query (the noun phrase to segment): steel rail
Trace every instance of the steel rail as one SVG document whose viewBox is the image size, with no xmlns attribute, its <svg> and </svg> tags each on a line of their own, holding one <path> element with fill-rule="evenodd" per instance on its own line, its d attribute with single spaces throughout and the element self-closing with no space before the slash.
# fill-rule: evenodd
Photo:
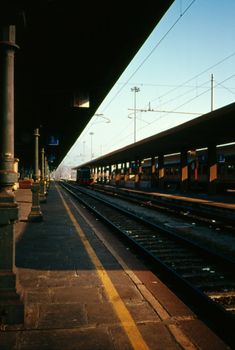
<svg viewBox="0 0 235 350">
<path fill-rule="evenodd" d="M 94 190 L 104 193 L 109 193 L 112 195 L 114 194 L 120 198 L 122 198 L 131 202 L 138 203 L 146 207 L 160 211 L 169 213 L 172 215 L 176 215 L 185 219 L 193 219 L 199 222 L 207 223 L 212 226 L 225 228 L 230 231 L 235 231 L 235 210 L 224 208 L 219 208 L 208 204 L 198 203 L 190 203 L 189 201 L 173 198 L 169 198 L 154 196 L 150 194 L 129 191 L 128 189 L 117 188 L 113 187 L 109 188 L 109 189 L 99 185 L 94 185 Z"/>
<path fill-rule="evenodd" d="M 153 264 L 155 272 L 160 272 L 163 277 L 179 292 L 184 294 L 184 299 L 196 308 L 196 312 L 207 321 L 210 327 L 222 338 L 230 345 L 235 343 L 235 264 L 227 259 L 208 250 L 177 235 L 171 230 L 159 226 L 151 223 L 140 217 L 116 205 L 106 201 L 90 191 L 66 184 L 62 184 L 68 191 L 103 220 L 121 233 L 124 238 Z"/>
</svg>

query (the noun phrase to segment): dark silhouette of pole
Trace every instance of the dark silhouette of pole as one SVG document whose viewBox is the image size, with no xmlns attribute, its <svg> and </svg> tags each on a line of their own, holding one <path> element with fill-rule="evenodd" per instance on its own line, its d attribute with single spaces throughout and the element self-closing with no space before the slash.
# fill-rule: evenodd
<svg viewBox="0 0 235 350">
<path fill-rule="evenodd" d="M 42 214 L 39 202 L 40 185 L 39 178 L 39 130 L 38 128 L 34 130 L 35 144 L 35 157 L 34 168 L 34 172 L 33 179 L 34 177 L 34 182 L 31 189 L 32 191 L 32 204 L 31 211 L 28 217 L 28 220 L 33 222 L 37 222 L 42 220 Z"/>
<path fill-rule="evenodd" d="M 131 91 L 135 92 L 134 93 L 134 144 L 136 141 L 136 93 L 140 91 L 141 90 L 137 87 L 133 87 L 135 88 L 131 88 Z"/>
<path fill-rule="evenodd" d="M 18 47 L 15 43 L 15 25 L 6 25 L 0 28 L 0 302 L 0 321 L 1 325 L 23 323 L 24 317 L 24 307 L 19 297 L 16 292 L 16 277 L 14 272 L 15 264 L 15 241 L 14 237 L 15 231 L 15 223 L 18 218 L 18 207 L 13 190 L 13 186 L 17 181 L 17 173 L 14 168 L 14 76 L 14 57 L 15 51 Z"/>
<path fill-rule="evenodd" d="M 43 147 L 41 150 L 41 170 L 40 187 L 40 202 L 46 202 L 46 193 L 47 193 L 46 189 L 45 172 L 45 151 Z"/>
<path fill-rule="evenodd" d="M 214 77 L 212 73 L 211 75 L 211 111 L 215 110 L 214 109 Z"/>
</svg>

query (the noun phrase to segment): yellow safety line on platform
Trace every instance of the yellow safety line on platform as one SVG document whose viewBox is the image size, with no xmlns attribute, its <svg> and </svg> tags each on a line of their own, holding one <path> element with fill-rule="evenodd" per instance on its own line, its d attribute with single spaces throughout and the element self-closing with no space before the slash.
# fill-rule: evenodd
<svg viewBox="0 0 235 350">
<path fill-rule="evenodd" d="M 180 316 L 179 318 L 175 317 L 176 318 L 172 317 L 169 313 L 152 294 L 129 267 L 123 260 L 106 240 L 104 240 L 102 235 L 90 221 L 87 218 L 82 212 L 75 204 L 73 200 L 70 197 L 69 199 L 74 208 L 83 219 L 91 228 L 93 231 L 102 242 L 105 246 L 116 259 L 126 273 L 134 283 L 139 291 L 143 296 L 146 301 L 151 305 L 158 315 L 160 319 L 164 322 L 172 335 L 175 339 L 181 346 L 184 350 L 196 350 L 197 348 L 186 335 L 185 335 L 177 324 L 173 324 L 170 322 L 177 322 L 178 319 L 185 320 L 193 320 L 196 318 L 193 316 Z"/>
<path fill-rule="evenodd" d="M 149 348 L 145 342 L 134 321 L 132 317 L 121 298 L 113 284 L 101 262 L 90 244 L 83 231 L 67 204 L 59 188 L 56 185 L 56 188 L 60 196 L 64 206 L 77 232 L 80 237 L 83 244 L 91 260 L 95 266 L 98 274 L 103 284 L 108 297 L 110 300 L 117 315 L 120 320 L 122 325 L 134 349 L 139 350 L 148 350 Z"/>
</svg>

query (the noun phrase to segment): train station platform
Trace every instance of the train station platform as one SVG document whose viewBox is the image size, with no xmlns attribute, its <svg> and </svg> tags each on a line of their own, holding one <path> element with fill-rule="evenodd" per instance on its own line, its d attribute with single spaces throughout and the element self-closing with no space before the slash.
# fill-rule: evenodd
<svg viewBox="0 0 235 350">
<path fill-rule="evenodd" d="M 230 348 L 216 335 L 136 257 L 130 251 L 114 234 L 83 207 L 75 204 L 58 184 L 52 182 L 46 204 L 42 202 L 43 221 L 35 223 L 26 221 L 31 207 L 31 190 L 21 189 L 15 193 L 20 207 L 20 219 L 16 226 L 16 264 L 17 290 L 25 304 L 24 317 L 24 324 L 7 326 L 2 323 L 0 334 L 0 350 L 125 350 L 129 349 L 174 350 L 186 349 L 191 350 L 220 350 Z"/>
</svg>

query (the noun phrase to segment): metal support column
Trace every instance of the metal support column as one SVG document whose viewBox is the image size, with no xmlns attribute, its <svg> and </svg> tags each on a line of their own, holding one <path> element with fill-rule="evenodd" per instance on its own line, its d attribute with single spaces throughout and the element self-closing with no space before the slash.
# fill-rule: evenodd
<svg viewBox="0 0 235 350">
<path fill-rule="evenodd" d="M 43 217 L 42 214 L 39 202 L 40 185 L 39 178 L 39 139 L 40 133 L 39 135 L 39 130 L 38 128 L 34 130 L 35 142 L 35 157 L 34 178 L 34 182 L 32 186 L 32 204 L 31 211 L 28 217 L 29 222 L 30 221 L 35 222 L 41 221 Z"/>
<path fill-rule="evenodd" d="M 101 183 L 104 184 L 104 166 L 101 166 Z"/>
<path fill-rule="evenodd" d="M 95 167 L 91 166 L 90 171 L 90 175 L 91 179 L 94 179 L 94 168 Z"/>
<path fill-rule="evenodd" d="M 115 180 L 117 187 L 119 185 L 120 179 L 120 175 L 119 170 L 118 163 L 116 163 L 115 170 Z"/>
<path fill-rule="evenodd" d="M 151 187 L 154 187 L 156 184 L 156 165 L 155 156 L 152 156 L 151 159 L 151 173 L 150 177 Z"/>
<path fill-rule="evenodd" d="M 216 194 L 217 186 L 217 162 L 216 145 L 209 145 L 208 148 L 208 193 L 211 194 Z"/>
<path fill-rule="evenodd" d="M 163 190 L 164 188 L 164 178 L 165 174 L 164 163 L 164 155 L 159 155 L 158 158 L 158 181 L 159 189 Z"/>
<path fill-rule="evenodd" d="M 139 188 L 141 176 L 141 172 L 140 174 L 141 169 L 140 164 L 142 163 L 138 160 L 135 160 L 135 187 L 138 188 Z"/>
<path fill-rule="evenodd" d="M 96 166 L 94 169 L 94 183 L 98 182 L 97 181 L 98 175 L 98 170 Z"/>
<path fill-rule="evenodd" d="M 128 165 L 127 167 L 128 162 L 123 163 L 125 164 L 124 167 L 124 177 L 125 185 L 126 183 L 129 179 L 129 172 Z"/>
<path fill-rule="evenodd" d="M 187 155 L 187 150 L 182 150 L 180 156 L 180 168 L 181 172 L 180 173 L 181 177 L 180 182 L 180 187 L 182 191 L 187 191 L 188 187 L 188 172 Z"/>
<path fill-rule="evenodd" d="M 116 173 L 116 166 L 114 163 L 111 167 L 111 179 L 113 183 L 115 181 Z"/>
<path fill-rule="evenodd" d="M 107 166 L 104 166 L 104 183 L 106 184 L 108 181 L 108 170 Z"/>
<path fill-rule="evenodd" d="M 47 194 L 49 189 L 50 183 L 50 174 L 48 161 L 47 156 L 44 156 L 45 162 L 45 172 L 46 188 L 46 189 Z"/>
<path fill-rule="evenodd" d="M 14 225 L 18 218 L 18 206 L 16 202 L 13 190 L 13 186 L 17 181 L 17 174 L 14 168 L 14 76 L 14 54 L 17 47 L 15 44 L 15 26 L 10 25 L 0 28 L 0 325 L 23 323 L 24 317 L 24 308 L 16 291 L 16 277 L 14 272 L 15 266 L 15 241 L 14 237 L 15 231 Z"/>
<path fill-rule="evenodd" d="M 46 188 L 45 171 L 45 152 L 43 147 L 41 150 L 41 171 L 40 188 L 40 202 L 42 202 L 42 203 L 46 202 L 46 192 L 47 194 Z"/>
<path fill-rule="evenodd" d="M 108 166 L 108 182 L 109 184 L 112 178 L 112 168 L 110 164 Z"/>
</svg>

